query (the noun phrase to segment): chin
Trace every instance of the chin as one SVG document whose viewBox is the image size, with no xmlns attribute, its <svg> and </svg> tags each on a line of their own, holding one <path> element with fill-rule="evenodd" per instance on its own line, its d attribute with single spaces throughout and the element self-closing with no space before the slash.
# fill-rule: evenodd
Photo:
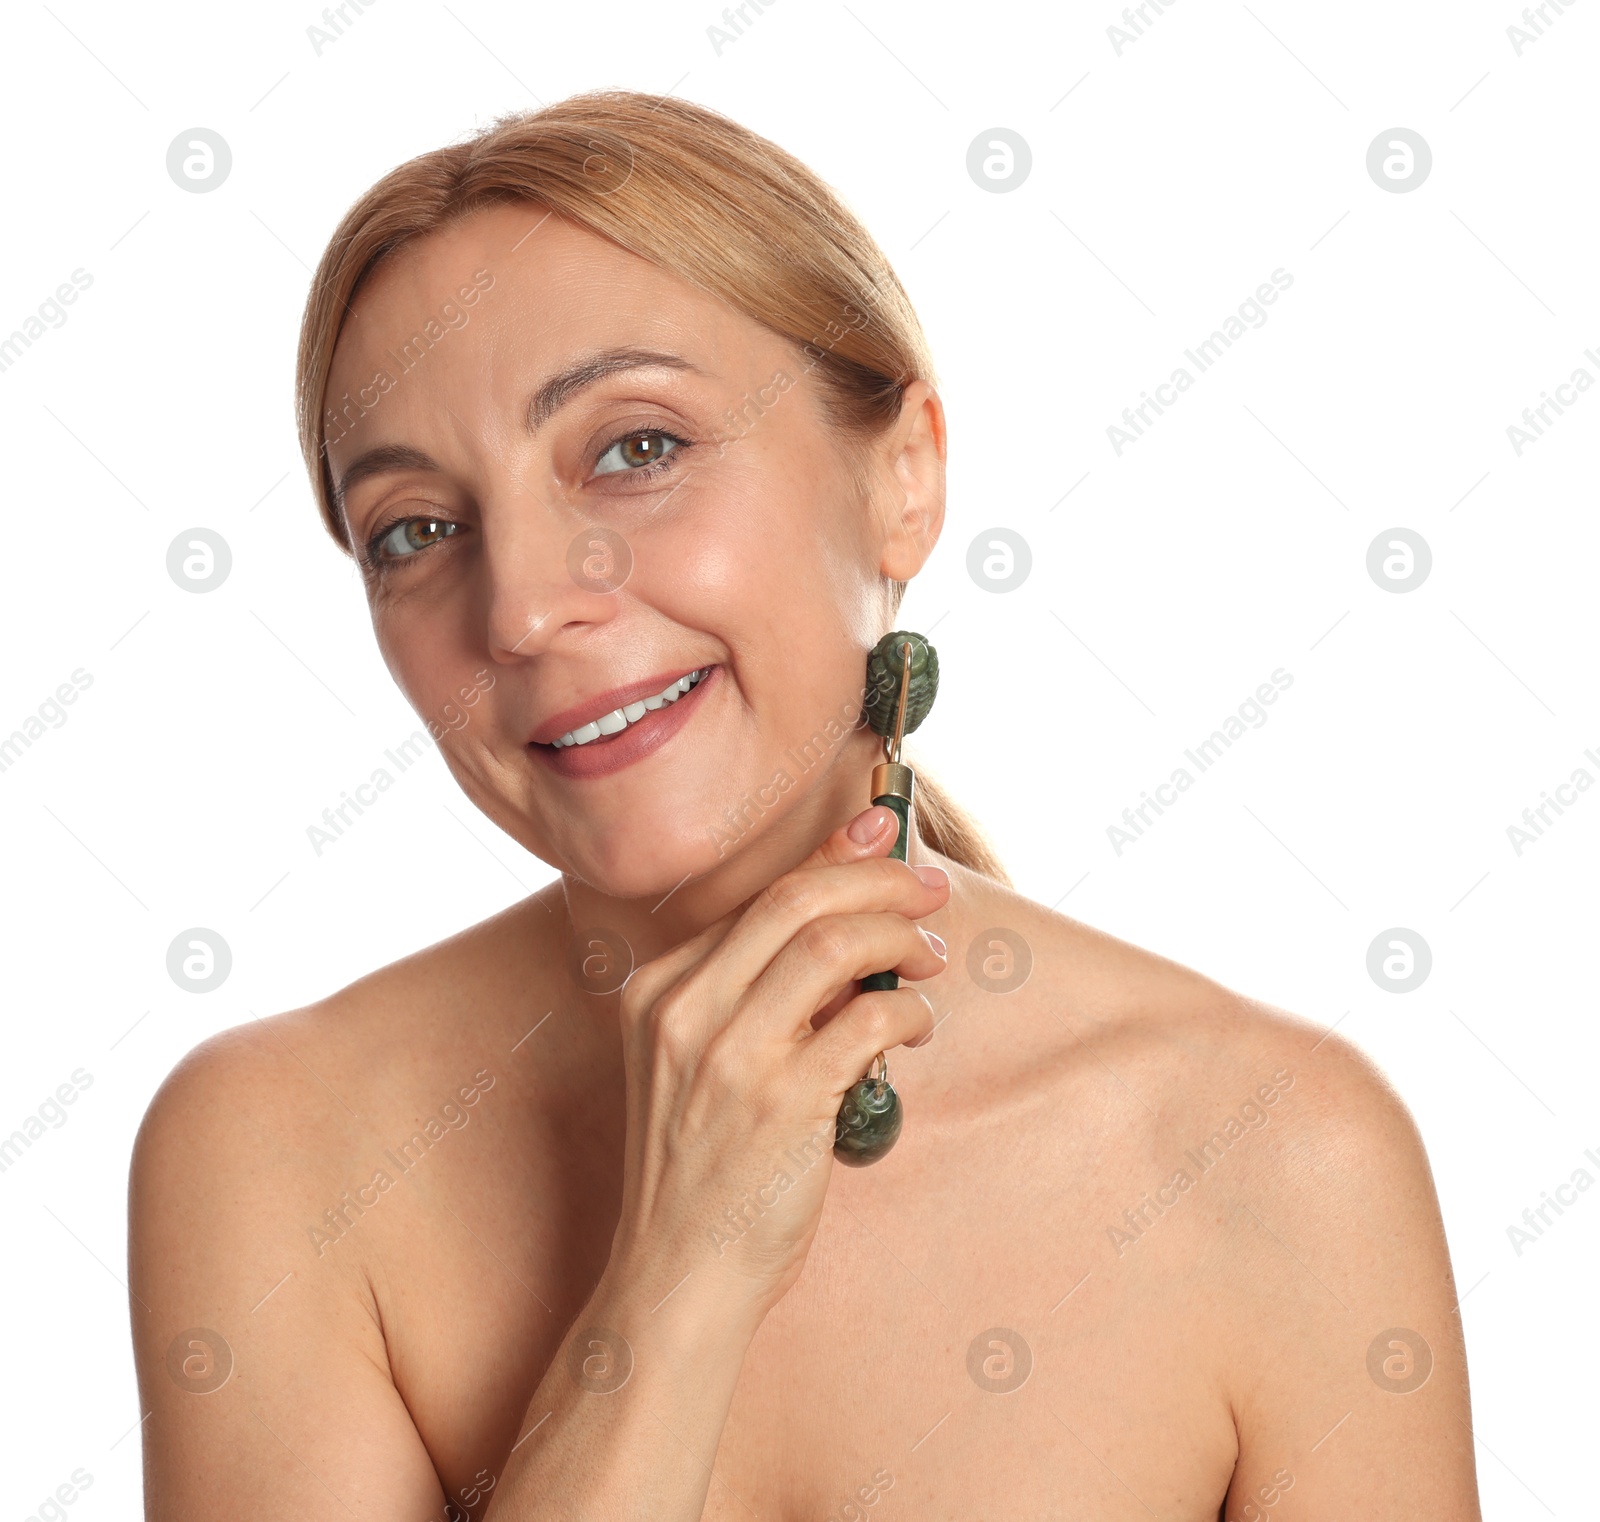
<svg viewBox="0 0 1600 1522">
<path fill-rule="evenodd" d="M 563 869 L 604 895 L 619 899 L 648 899 L 652 905 L 689 880 L 710 874 L 733 854 L 719 854 L 716 844 L 707 833 L 653 837 L 648 849 L 642 849 L 637 832 L 619 828 L 613 840 L 589 846 Z"/>
</svg>

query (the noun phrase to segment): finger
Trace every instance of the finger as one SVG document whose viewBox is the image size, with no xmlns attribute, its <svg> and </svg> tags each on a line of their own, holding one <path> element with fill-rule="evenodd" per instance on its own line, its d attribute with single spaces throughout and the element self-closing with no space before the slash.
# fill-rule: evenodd
<svg viewBox="0 0 1600 1522">
<path fill-rule="evenodd" d="M 800 1051 L 810 1079 L 814 1083 L 820 1114 L 834 1112 L 845 1091 L 863 1078 L 877 1054 L 930 1033 L 936 1024 L 933 1005 L 920 990 L 905 987 L 861 994 L 849 1002 L 831 1022 L 801 1043 Z"/>
<path fill-rule="evenodd" d="M 829 835 L 799 866 L 799 870 L 814 867 L 844 864 L 888 851 L 898 838 L 899 820 L 894 811 L 883 805 L 874 805 L 861 812 Z"/>
<path fill-rule="evenodd" d="M 646 1010 L 680 979 L 703 962 L 715 950 L 738 921 L 742 905 L 735 907 L 694 935 L 634 968 L 622 986 L 627 1007 Z"/>
<path fill-rule="evenodd" d="M 700 965 L 739 919 L 761 896 L 757 894 L 734 907 L 702 931 L 634 970 L 627 982 L 633 999 L 647 1005 L 692 969 Z M 830 834 L 797 869 L 840 864 L 886 853 L 897 839 L 899 823 L 897 814 L 883 805 L 873 805 Z"/>
<path fill-rule="evenodd" d="M 868 855 L 852 863 L 822 866 L 786 873 L 760 893 L 703 967 L 709 973 L 714 962 L 718 979 L 741 998 L 790 941 L 808 925 L 831 914 L 896 914 L 913 921 L 942 908 L 949 900 L 949 879 L 938 866 L 913 868 L 896 860 Z M 868 967 L 863 973 L 884 969 Z"/>
<path fill-rule="evenodd" d="M 900 914 L 830 914 L 801 927 L 749 989 L 741 1016 L 753 1036 L 794 1038 L 812 1028 L 813 1017 L 843 991 L 859 994 L 854 982 L 875 972 L 892 971 L 911 981 L 939 975 L 948 965 L 942 942 Z"/>
</svg>

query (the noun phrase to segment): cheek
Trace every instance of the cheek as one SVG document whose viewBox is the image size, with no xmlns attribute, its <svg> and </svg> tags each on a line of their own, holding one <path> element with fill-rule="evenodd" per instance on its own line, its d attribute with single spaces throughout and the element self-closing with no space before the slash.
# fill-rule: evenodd
<svg viewBox="0 0 1600 1522">
<path fill-rule="evenodd" d="M 815 562 L 818 547 L 832 544 L 858 546 L 860 513 L 854 504 L 850 473 L 831 436 L 810 422 L 797 390 L 784 395 L 753 432 L 729 447 L 725 457 L 706 472 L 707 489 L 718 503 L 718 520 L 739 518 L 758 527 L 772 555 L 804 550 L 804 561 Z"/>
<path fill-rule="evenodd" d="M 741 677 L 776 738 L 807 737 L 830 719 L 852 724 L 857 714 L 867 651 L 883 631 L 876 626 L 883 613 L 875 570 L 856 522 L 857 510 L 845 503 L 839 483 L 801 464 L 780 489 L 775 482 L 765 500 L 759 497 L 725 528 L 729 543 L 721 592 L 729 604 L 726 627 L 737 630 Z"/>
<path fill-rule="evenodd" d="M 433 732 L 442 733 L 484 721 L 493 710 L 493 690 L 483 693 L 469 709 L 459 700 L 462 687 L 474 688 L 477 672 L 485 663 L 470 648 L 456 648 L 451 631 L 453 624 L 444 616 L 432 617 L 420 605 L 401 602 L 374 611 L 374 626 L 378 648 L 391 677 L 423 724 L 433 726 Z"/>
<path fill-rule="evenodd" d="M 856 505 L 838 468 L 818 461 L 819 442 L 785 438 L 758 445 L 747 439 L 739 448 L 748 451 L 720 466 L 698 501 L 676 550 L 683 582 L 698 594 L 747 605 L 795 632 L 838 628 L 842 620 L 854 618 L 879 579 L 866 532 L 867 509 Z M 863 644 L 869 647 L 880 631 L 875 631 Z"/>
<path fill-rule="evenodd" d="M 677 577 L 663 578 L 654 605 L 681 627 L 709 635 L 721 644 L 745 697 L 763 718 L 770 714 L 782 720 L 782 727 L 794 729 L 800 715 L 819 715 L 837 705 L 839 684 L 855 674 L 849 584 L 815 532 L 791 534 L 783 516 L 745 509 L 689 547 Z"/>
</svg>

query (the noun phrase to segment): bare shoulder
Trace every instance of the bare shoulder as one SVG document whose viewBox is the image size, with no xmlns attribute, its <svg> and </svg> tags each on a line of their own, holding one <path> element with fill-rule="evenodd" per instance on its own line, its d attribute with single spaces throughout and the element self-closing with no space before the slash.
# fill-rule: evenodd
<svg viewBox="0 0 1600 1522">
<path fill-rule="evenodd" d="M 276 1142 L 284 1156 L 328 1149 L 346 1129 L 339 1118 L 357 1119 L 361 1104 L 427 1066 L 438 1052 L 458 1048 L 470 1035 L 471 1015 L 513 1004 L 526 993 L 543 963 L 543 947 L 532 929 L 548 913 L 538 895 L 376 969 L 308 1005 L 238 1025 L 202 1041 L 181 1059 L 151 1100 L 136 1146 L 136 1157 L 148 1158 L 166 1142 L 204 1136 L 222 1145 L 233 1134 Z"/>
<path fill-rule="evenodd" d="M 280 1475 L 285 1445 L 314 1473 L 343 1476 L 354 1496 L 388 1514 L 429 1514 L 441 1501 L 435 1470 L 394 1378 L 391 1318 L 396 1307 L 381 1266 L 411 1244 L 427 1243 L 427 1202 L 450 1188 L 451 1170 L 476 1167 L 493 1139 L 492 1117 L 432 1154 L 442 1138 L 493 1112 L 500 1094 L 486 1095 L 504 1070 L 496 1019 L 515 1017 L 508 1001 L 534 952 L 525 947 L 527 902 L 378 970 L 314 1003 L 227 1029 L 200 1043 L 175 1066 L 150 1103 L 135 1141 L 129 1179 L 129 1273 L 137 1370 L 145 1409 L 146 1474 L 153 1515 L 197 1514 L 201 1497 L 237 1516 L 282 1515 L 302 1479 Z M 353 1465 L 348 1444 L 352 1421 L 364 1432 L 363 1459 Z"/>
<path fill-rule="evenodd" d="M 1023 957 L 1033 965 L 1020 991 L 1036 1018 L 1030 1023 L 1067 1070 L 1086 1057 L 1110 1064 L 1156 1117 L 1188 1127 L 1250 1116 L 1292 1094 L 1299 1167 L 1310 1166 L 1313 1152 L 1321 1163 L 1356 1163 L 1375 1149 L 1393 1164 L 1427 1167 L 1417 1128 L 1400 1095 L 1372 1058 L 1327 1025 L 1226 986 L 1194 968 L 1043 906 L 998 884 L 985 886 L 985 909 L 1000 928 L 980 933 L 968 958 L 968 975 L 984 987 L 984 954 L 997 958 L 988 972 L 1001 975 Z"/>
<path fill-rule="evenodd" d="M 1335 1516 L 1360 1511 L 1404 1473 L 1410 1498 L 1431 1515 L 1477 1516 L 1465 1348 L 1448 1248 L 1426 1149 L 1408 1107 L 1376 1063 L 1335 1029 L 1219 983 L 1194 969 L 1009 894 L 989 901 L 1030 946 L 1040 972 L 1030 1022 L 1075 1102 L 1061 1108 L 1063 1128 L 1094 1126 L 1096 1254 L 1154 1319 L 1182 1330 L 1234 1425 L 1239 1452 L 1228 1505 L 1266 1505 L 1293 1486 L 1297 1516 Z"/>
<path fill-rule="evenodd" d="M 1063 1149 L 1091 1146 L 1119 1162 L 1133 1209 L 1117 1208 L 1119 1241 L 1177 1237 L 1162 1201 L 1206 1201 L 1207 1211 L 1184 1211 L 1219 1240 L 1243 1231 L 1323 1263 L 1330 1283 L 1347 1302 L 1374 1280 L 1376 1259 L 1408 1262 L 1408 1272 L 1448 1286 L 1449 1264 L 1431 1170 L 1416 1122 L 1392 1083 L 1366 1053 L 1328 1026 L 1221 984 L 1198 970 L 1058 913 L 996 884 L 971 884 L 975 916 L 990 926 L 973 935 L 966 973 L 981 988 L 999 988 L 1023 1018 L 1006 1022 L 994 1056 L 1038 1075 L 1035 1084 L 1071 1100 L 1040 1112 L 1058 1117 Z M 1248 1258 L 1236 1261 L 1233 1283 L 1249 1283 Z M 1026 979 L 1016 964 L 1031 961 Z"/>
<path fill-rule="evenodd" d="M 527 980 L 528 962 L 537 960 L 525 932 L 531 901 L 527 901 L 370 973 L 307 1006 L 252 1020 L 204 1039 L 180 1060 L 151 1099 L 135 1141 L 130 1167 L 130 1217 L 138 1244 L 186 1235 L 208 1248 L 209 1271 L 241 1276 L 236 1292 L 247 1294 L 266 1264 L 305 1248 L 305 1221 L 316 1221 L 351 1182 L 351 1169 L 372 1151 L 372 1139 L 436 1109 L 479 1071 L 492 1040 L 482 1027 Z M 160 1275 L 177 1257 L 163 1252 L 142 1265 L 145 1272 Z"/>
</svg>

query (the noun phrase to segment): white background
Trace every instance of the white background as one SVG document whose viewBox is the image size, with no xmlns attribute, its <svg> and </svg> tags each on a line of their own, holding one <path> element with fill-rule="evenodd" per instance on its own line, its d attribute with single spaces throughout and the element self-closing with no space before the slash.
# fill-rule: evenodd
<svg viewBox="0 0 1600 1522">
<path fill-rule="evenodd" d="M 126 1160 L 142 1110 L 173 1062 L 210 1032 L 303 1003 L 503 907 L 552 875 L 470 807 L 432 752 L 318 858 L 306 828 L 418 726 L 376 655 L 359 583 L 317 522 L 291 429 L 292 358 L 309 272 L 343 209 L 385 169 L 513 110 L 603 84 L 677 93 L 720 109 L 790 149 L 839 189 L 876 235 L 918 305 L 936 354 L 951 433 L 947 535 L 900 619 L 938 644 L 944 689 L 917 753 L 982 820 L 1029 896 L 1343 1032 L 1376 1058 L 1416 1115 L 1433 1163 L 1463 1306 L 1487 1516 L 1592 1516 L 1598 1189 L 1517 1256 L 1506 1229 L 1600 1149 L 1593 965 L 1600 789 L 1587 792 L 1518 856 L 1506 828 L 1597 753 L 1595 391 L 1517 455 L 1506 428 L 1597 351 L 1595 86 L 1600 11 L 1579 5 L 1517 53 L 1507 3 L 1178 4 L 1117 52 L 1112 4 L 975 9 L 942 21 L 917 4 L 779 0 L 718 53 L 712 0 L 565 7 L 380 0 L 318 54 L 312 4 L 110 6 L 63 1 L 11 10 L 6 29 L 7 236 L 0 243 L 0 335 L 20 325 L 77 268 L 94 283 L 0 378 L 8 535 L 0 736 L 14 729 L 80 667 L 93 684 L 0 778 L 7 958 L 0 1136 L 82 1067 L 93 1085 L 1 1178 L 0 1519 L 25 1516 L 78 1466 L 95 1476 L 72 1516 L 131 1519 L 139 1512 L 138 1418 L 124 1285 Z M 1280 666 L 1294 678 L 1268 717 L 1120 855 L 1106 830 Z M 1119 457 L 1105 430 L 1279 267 L 1294 283 L 1222 360 Z M 182 991 L 165 970 L 168 944 L 197 925 L 227 940 L 234 969 L 214 993 Z M 168 544 L 198 525 L 227 540 L 234 566 L 216 592 L 185 592 L 166 572 Z M 234 158 L 224 185 L 189 194 L 167 175 L 168 144 L 194 126 L 221 133 Z M 986 592 L 966 572 L 968 544 L 998 526 L 1028 541 L 1034 569 L 1017 591 Z M 1396 194 L 1368 176 L 1368 144 L 1395 126 L 1422 134 L 1434 157 L 1426 182 Z M 1413 993 L 1386 992 L 1367 972 L 1368 945 L 1395 926 L 1427 941 L 1433 971 Z M 1415 591 L 1386 591 L 1367 572 L 1368 545 L 1398 526 L 1428 542 L 1433 570 Z M 967 173 L 968 145 L 1001 126 L 1032 148 L 1027 181 L 995 194 Z M 1031 757 L 1053 778 L 1047 797 L 997 785 L 1005 764 Z"/>
</svg>

